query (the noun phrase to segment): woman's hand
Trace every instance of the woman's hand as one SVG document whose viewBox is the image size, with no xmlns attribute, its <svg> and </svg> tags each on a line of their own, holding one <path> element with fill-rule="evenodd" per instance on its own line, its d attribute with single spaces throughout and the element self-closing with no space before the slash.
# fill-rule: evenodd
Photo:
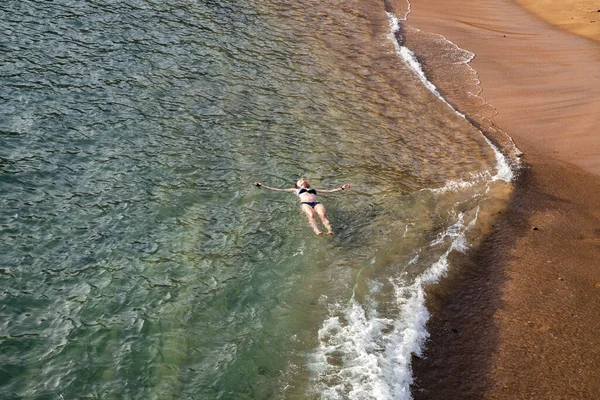
<svg viewBox="0 0 600 400">
<path fill-rule="evenodd" d="M 255 184 L 254 184 L 257 188 L 261 188 L 262 184 L 259 182 L 255 182 Z"/>
<path fill-rule="evenodd" d="M 343 190 L 350 188 L 350 184 L 345 184 L 341 187 L 342 189 Z"/>
</svg>

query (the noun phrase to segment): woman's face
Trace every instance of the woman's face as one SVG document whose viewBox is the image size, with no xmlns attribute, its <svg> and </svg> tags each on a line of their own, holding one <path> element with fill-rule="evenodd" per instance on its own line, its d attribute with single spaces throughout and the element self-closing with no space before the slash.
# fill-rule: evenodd
<svg viewBox="0 0 600 400">
<path fill-rule="evenodd" d="M 307 188 L 308 186 L 308 182 L 304 179 L 300 179 L 297 183 L 296 185 L 299 187 Z"/>
</svg>

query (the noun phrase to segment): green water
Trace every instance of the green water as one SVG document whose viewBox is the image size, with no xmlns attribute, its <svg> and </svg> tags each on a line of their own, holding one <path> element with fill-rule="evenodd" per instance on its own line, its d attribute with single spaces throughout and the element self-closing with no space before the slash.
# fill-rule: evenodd
<svg viewBox="0 0 600 400">
<path fill-rule="evenodd" d="M 486 183 L 446 197 L 426 189 L 495 172 L 495 155 L 480 133 L 428 90 L 394 52 L 383 8 L 358 2 L 210 1 L 5 1 L 0 4 L 1 47 L 0 80 L 0 399 L 114 398 L 151 399 L 248 399 L 320 397 L 311 374 L 310 360 L 319 343 L 317 332 L 335 305 L 376 300 L 392 318 L 403 318 L 387 301 L 393 297 L 388 280 L 402 275 L 408 284 L 448 249 L 448 240 L 431 243 L 456 222 L 461 211 L 472 221 Z M 350 191 L 321 197 L 337 234 L 331 238 L 314 237 L 293 195 L 256 190 L 254 181 L 288 188 L 301 176 L 318 188 L 352 184 Z"/>
</svg>

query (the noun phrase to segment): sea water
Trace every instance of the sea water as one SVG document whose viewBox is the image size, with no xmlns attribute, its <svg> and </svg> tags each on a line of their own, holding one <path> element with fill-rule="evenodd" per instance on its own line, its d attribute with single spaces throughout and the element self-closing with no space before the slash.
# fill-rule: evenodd
<svg viewBox="0 0 600 400">
<path fill-rule="evenodd" d="M 513 175 L 500 140 L 487 140 L 475 115 L 489 113 L 489 106 L 472 91 L 464 95 L 480 102 L 466 114 L 452 102 L 461 96 L 461 75 L 431 80 L 432 74 L 456 63 L 443 60 L 450 53 L 466 68 L 471 56 L 444 40 L 410 28 L 404 21 L 410 8 L 400 11 L 376 1 L 190 0 L 54 0 L 6 0 L 0 4 L 0 101 L 0 398 L 7 399 L 189 399 L 410 399 L 411 357 L 420 353 L 427 335 L 424 285 L 436 282 L 450 266 L 449 254 L 466 251 L 471 244 L 468 236 L 498 185 L 506 185 Z M 256 189 L 255 180 L 275 187 L 290 187 L 302 176 L 318 189 L 351 184 L 349 191 L 319 195 L 336 232 L 332 238 L 314 236 L 293 194 Z"/>
</svg>

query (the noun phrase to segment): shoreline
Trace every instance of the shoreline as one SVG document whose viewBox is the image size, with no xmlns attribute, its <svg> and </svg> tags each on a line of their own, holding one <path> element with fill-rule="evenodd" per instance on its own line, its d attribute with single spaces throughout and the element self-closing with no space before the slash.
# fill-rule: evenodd
<svg viewBox="0 0 600 400">
<path fill-rule="evenodd" d="M 478 73 L 485 100 L 495 107 L 498 114 L 490 119 L 495 126 L 507 132 L 523 152 L 524 166 L 515 179 L 515 189 L 506 211 L 500 214 L 482 244 L 465 255 L 455 255 L 452 269 L 442 283 L 427 288 L 427 305 L 432 315 L 427 327 L 431 336 L 425 345 L 424 358 L 413 357 L 414 383 L 412 388 L 414 399 L 480 398 L 501 399 L 600 398 L 600 339 L 597 334 L 600 329 L 600 255 L 600 212 L 597 205 L 600 194 L 600 101 L 600 43 L 571 34 L 548 24 L 510 0 L 474 2 L 467 0 L 443 4 L 429 0 L 414 0 L 407 23 L 424 31 L 441 34 L 460 47 L 476 54 L 471 65 Z"/>
</svg>

